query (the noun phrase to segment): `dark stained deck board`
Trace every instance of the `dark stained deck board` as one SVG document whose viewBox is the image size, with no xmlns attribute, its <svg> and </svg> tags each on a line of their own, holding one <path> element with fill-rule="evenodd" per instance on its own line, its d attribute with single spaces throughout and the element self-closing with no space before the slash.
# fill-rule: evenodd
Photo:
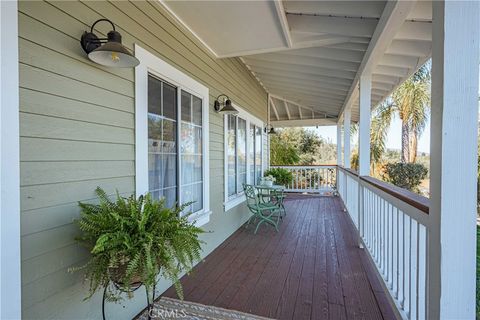
<svg viewBox="0 0 480 320">
<path fill-rule="evenodd" d="M 308 230 L 311 223 L 311 219 L 313 215 L 306 215 L 306 219 L 302 225 L 298 240 L 296 244 L 293 259 L 294 263 L 290 267 L 281 295 L 276 314 L 276 319 L 292 319 L 297 298 L 304 258 L 304 253 L 307 242 Z M 304 203 L 310 205 L 310 200 L 305 200 Z M 301 211 L 304 212 L 308 212 L 309 207 L 308 207 Z"/>
<path fill-rule="evenodd" d="M 250 313 L 267 315 L 271 317 L 275 316 L 276 308 L 279 299 L 284 286 L 285 280 L 288 276 L 291 263 L 294 258 L 295 248 L 292 244 L 299 241 L 299 237 L 302 233 L 299 228 L 303 227 L 305 223 L 303 218 L 308 216 L 301 217 L 296 221 L 295 226 L 287 236 L 282 238 L 271 257 L 253 291 L 247 303 Z M 299 210 L 304 210 L 308 203 L 303 202 Z"/>
<path fill-rule="evenodd" d="M 254 226 L 240 228 L 196 267 L 191 275 L 182 278 L 186 300 L 279 319 L 395 319 L 394 313 L 388 301 L 387 293 L 383 291 L 375 269 L 364 250 L 358 248 L 357 234 L 339 198 L 331 197 L 292 197 L 286 203 L 287 215 L 282 221 L 277 234 L 272 227 L 261 225 L 257 235 L 253 235 Z M 171 288 L 162 295 L 176 298 L 176 292 Z"/>
<path fill-rule="evenodd" d="M 318 214 L 319 220 L 317 228 L 316 242 L 317 242 L 315 261 L 315 274 L 313 280 L 313 296 L 312 300 L 314 301 L 312 309 L 311 319 L 329 319 L 328 287 L 327 266 L 327 262 L 325 224 L 326 207 L 327 201 L 317 201 Z"/>
<path fill-rule="evenodd" d="M 270 240 L 268 245 L 258 261 L 255 265 L 241 288 L 228 305 L 229 308 L 239 310 L 247 310 L 247 312 L 252 312 L 252 306 L 248 305 L 248 301 L 251 301 L 252 293 L 255 289 L 261 277 L 264 273 L 265 269 L 271 258 L 275 249 L 286 239 L 290 239 L 291 236 L 297 237 L 301 234 L 299 229 L 295 229 L 301 227 L 306 216 L 304 215 L 296 215 L 288 214 L 280 229 L 280 234 L 275 234 L 273 238 Z M 304 203 L 299 202 L 294 204 L 292 212 L 301 211 Z M 287 221 L 295 221 L 292 223 Z"/>
</svg>

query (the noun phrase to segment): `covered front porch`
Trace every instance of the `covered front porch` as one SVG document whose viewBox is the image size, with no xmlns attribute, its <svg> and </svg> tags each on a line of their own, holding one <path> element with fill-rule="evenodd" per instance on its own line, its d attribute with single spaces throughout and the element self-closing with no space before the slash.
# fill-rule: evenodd
<svg viewBox="0 0 480 320">
<path fill-rule="evenodd" d="M 262 226 L 257 235 L 253 234 L 253 227 L 241 227 L 194 269 L 190 275 L 183 278 L 185 300 L 244 312 L 276 319 L 351 319 L 355 318 L 370 319 L 395 319 L 394 312 L 380 283 L 373 266 L 365 251 L 359 248 L 357 234 L 340 198 L 330 196 L 288 194 L 286 204 L 287 215 L 281 223 L 278 234 L 270 226 Z M 173 287 L 162 294 L 167 297 L 178 298 Z"/>
</svg>

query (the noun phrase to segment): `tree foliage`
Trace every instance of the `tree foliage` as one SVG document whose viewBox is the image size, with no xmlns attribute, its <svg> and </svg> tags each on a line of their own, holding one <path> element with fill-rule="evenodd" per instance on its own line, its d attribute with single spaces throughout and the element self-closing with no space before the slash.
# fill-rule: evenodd
<svg viewBox="0 0 480 320">
<path fill-rule="evenodd" d="M 286 186 L 290 184 L 293 180 L 293 176 L 292 172 L 286 169 L 282 168 L 271 168 L 267 170 L 266 170 L 264 174 L 264 176 L 270 176 L 270 175 L 274 177 L 277 184 Z"/>
<path fill-rule="evenodd" d="M 277 135 L 270 135 L 270 158 L 271 165 L 305 165 L 326 164 L 334 162 L 336 158 L 336 146 L 322 138 L 313 130 L 302 128 L 277 129 Z"/>
<path fill-rule="evenodd" d="M 385 164 L 384 169 L 383 180 L 391 183 L 397 186 L 410 190 L 410 191 L 419 193 L 419 188 L 421 181 L 427 177 L 428 171 L 426 167 L 421 164 L 413 163 L 403 163 L 389 163 Z"/>
<path fill-rule="evenodd" d="M 430 64 L 428 63 L 423 66 L 413 75 L 397 88 L 387 100 L 373 109 L 371 137 L 372 152 L 374 155 L 372 160 L 378 162 L 385 150 L 385 143 L 388 130 L 394 117 L 398 116 L 402 123 L 402 155 L 401 159 L 404 163 L 408 162 L 413 163 L 416 161 L 418 140 L 423 132 L 429 116 L 430 102 Z"/>
</svg>

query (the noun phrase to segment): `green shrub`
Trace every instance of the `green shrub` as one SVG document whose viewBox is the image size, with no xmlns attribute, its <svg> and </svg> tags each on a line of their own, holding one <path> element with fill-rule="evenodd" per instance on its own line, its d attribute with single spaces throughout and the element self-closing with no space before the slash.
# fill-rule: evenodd
<svg viewBox="0 0 480 320">
<path fill-rule="evenodd" d="M 124 291 L 130 292 L 132 284 L 143 283 L 149 292 L 157 280 L 159 274 L 174 282 L 179 297 L 183 298 L 182 290 L 179 278 L 182 273 L 190 271 L 194 262 L 200 260 L 201 242 L 198 237 L 203 231 L 187 219 L 188 215 L 180 216 L 181 211 L 190 204 L 178 207 L 169 208 L 165 207 L 164 200 L 153 200 L 149 194 L 137 198 L 133 195 L 127 198 L 120 197 L 117 193 L 116 201 L 111 201 L 103 189 L 97 188 L 95 192 L 99 198 L 99 204 L 78 203 L 81 209 L 81 217 L 76 221 L 83 234 L 76 240 L 86 246 L 91 252 L 90 260 L 83 266 L 71 269 L 70 271 L 85 270 L 90 286 L 88 300 L 100 287 L 107 287 L 107 299 L 113 301 L 120 299 L 118 290 L 113 290 L 108 284 L 113 282 Z"/>
<path fill-rule="evenodd" d="M 387 163 L 384 167 L 384 172 L 382 176 L 382 179 L 395 185 L 409 190 L 413 192 L 419 192 L 418 188 L 422 180 L 426 178 L 428 174 L 428 170 L 424 165 L 416 163 Z"/>
<path fill-rule="evenodd" d="M 293 180 L 293 175 L 289 170 L 282 168 L 271 168 L 267 170 L 266 170 L 264 174 L 264 176 L 269 176 L 269 175 L 273 176 L 276 180 L 277 184 L 286 186 L 290 184 Z"/>
</svg>

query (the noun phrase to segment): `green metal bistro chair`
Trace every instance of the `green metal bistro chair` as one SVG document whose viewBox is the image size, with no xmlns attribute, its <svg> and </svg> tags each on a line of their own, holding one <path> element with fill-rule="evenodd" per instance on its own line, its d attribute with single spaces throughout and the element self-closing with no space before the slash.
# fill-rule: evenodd
<svg viewBox="0 0 480 320">
<path fill-rule="evenodd" d="M 279 221 L 281 214 L 281 208 L 276 204 L 272 202 L 262 202 L 256 189 L 253 185 L 244 184 L 243 186 L 247 201 L 247 205 L 249 209 L 253 214 L 247 222 L 247 226 L 253 221 L 258 221 L 254 233 L 256 234 L 260 226 L 263 222 L 270 224 L 275 227 L 275 228 L 278 233 L 278 227 Z"/>
</svg>

